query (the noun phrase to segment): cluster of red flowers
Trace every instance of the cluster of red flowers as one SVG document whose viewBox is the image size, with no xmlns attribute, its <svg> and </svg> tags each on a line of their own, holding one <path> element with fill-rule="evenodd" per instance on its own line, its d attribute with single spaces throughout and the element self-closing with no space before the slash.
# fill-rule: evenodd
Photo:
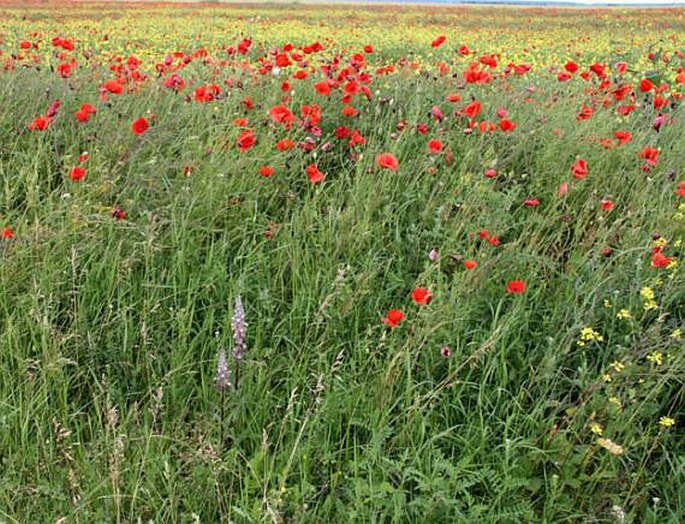
<svg viewBox="0 0 685 524">
<path fill-rule="evenodd" d="M 190 53 L 176 50 L 153 64 L 144 64 L 137 56 L 115 56 L 108 58 L 106 74 L 97 80 L 90 104 L 86 93 L 77 91 L 78 100 L 53 100 L 44 113 L 20 125 L 31 132 L 52 132 L 63 102 L 69 110 L 66 124 L 86 129 L 110 110 L 113 103 L 153 85 L 164 94 L 199 111 L 211 111 L 232 97 L 236 102 L 222 145 L 247 159 L 261 150 L 267 151 L 249 171 L 249 175 L 266 179 L 263 184 L 272 184 L 293 165 L 280 159 L 297 157 L 296 170 L 303 183 L 320 184 L 339 175 L 326 153 L 336 148 L 355 162 L 368 157 L 367 171 L 379 177 L 407 177 L 414 160 L 405 149 L 382 143 L 363 120 L 395 102 L 376 90 L 376 80 L 399 72 L 420 70 L 422 65 L 408 56 L 384 64 L 370 43 L 353 50 L 324 52 L 326 44 L 317 41 L 301 45 L 289 43 L 269 48 L 254 43 L 248 36 L 222 48 L 219 56 L 202 47 Z M 450 91 L 426 102 L 421 117 L 413 121 L 401 111 L 388 135 L 395 144 L 409 134 L 419 143 L 418 154 L 424 159 L 429 173 L 459 161 L 459 149 L 452 138 L 457 134 L 469 141 L 475 136 L 504 142 L 532 131 L 520 114 L 520 107 L 489 103 L 481 86 L 488 84 L 510 90 L 515 77 L 524 77 L 533 71 L 532 64 L 508 62 L 501 54 L 475 51 L 441 33 L 422 45 L 441 58 L 431 66 L 430 75 L 456 79 Z M 653 173 L 662 161 L 659 137 L 674 122 L 685 82 L 685 67 L 671 68 L 671 76 L 635 73 L 626 61 L 584 63 L 579 54 L 550 68 L 546 74 L 558 89 L 579 85 L 569 121 L 575 126 L 590 127 L 603 115 L 621 123 L 587 142 L 598 151 L 600 147 L 628 156 L 636 175 Z M 601 166 L 589 148 L 568 150 L 552 183 L 560 199 L 602 177 Z M 57 82 L 79 76 L 89 49 L 78 49 L 78 41 L 55 36 L 51 41 Z M 158 118 L 149 110 L 143 114 L 124 115 L 128 138 L 144 146 L 163 130 L 165 112 Z M 477 168 L 487 190 L 495 191 L 508 177 L 506 164 L 490 158 Z M 88 184 L 95 171 L 95 163 L 86 167 L 88 155 L 80 155 L 78 165 L 66 164 L 68 180 Z M 528 213 L 538 213 L 551 201 L 537 188 L 517 199 L 517 205 Z M 609 220 L 618 214 L 611 195 L 598 190 L 592 202 L 601 220 Z M 245 81 L 276 80 L 268 104 L 255 93 L 243 90 Z M 480 250 L 500 246 L 500 237 L 484 229 L 471 235 Z M 676 255 L 666 256 L 661 246 L 653 249 L 648 263 L 655 269 L 670 266 Z M 409 296 L 417 306 L 427 306 L 434 296 L 428 287 L 416 287 Z M 394 328 L 406 317 L 401 310 L 391 309 L 381 321 Z M 517 279 L 506 282 L 504 294 L 523 294 L 526 290 L 525 281 Z M 522 104 L 539 104 L 534 84 L 521 89 Z M 479 267 L 480 255 L 471 253 L 462 263 L 467 272 Z M 28 52 L 39 48 L 37 41 L 21 40 L 17 48 Z M 630 123 L 637 113 L 644 117 L 646 135 Z M 115 206 L 110 215 L 119 221 L 128 218 L 125 211 Z M 14 231 L 8 225 L 2 229 L 2 239 L 13 239 Z M 675 187 L 675 195 L 685 197 L 685 180 Z M 205 66 L 212 73 L 203 79 L 195 72 Z M 145 74 L 145 65 L 154 67 L 154 75 Z M 649 54 L 648 59 L 655 63 L 664 58 Z M 193 166 L 184 166 L 183 173 L 190 176 Z M 552 135 L 561 137 L 564 133 L 556 128 Z M 681 61 L 685 55 L 679 50 L 675 54 Z M 17 62 L 24 56 L 19 54 L 10 59 Z M 571 199 L 556 202 L 566 205 Z"/>
</svg>

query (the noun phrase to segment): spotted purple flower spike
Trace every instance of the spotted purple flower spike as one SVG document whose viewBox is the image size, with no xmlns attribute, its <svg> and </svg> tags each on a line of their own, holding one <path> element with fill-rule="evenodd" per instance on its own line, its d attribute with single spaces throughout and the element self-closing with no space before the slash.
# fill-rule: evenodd
<svg viewBox="0 0 685 524">
<path fill-rule="evenodd" d="M 218 356 L 217 370 L 216 381 L 216 386 L 219 391 L 222 392 L 230 385 L 230 374 L 227 359 L 226 352 L 224 348 L 220 348 Z"/>
<path fill-rule="evenodd" d="M 242 301 L 240 296 L 238 296 L 235 301 L 234 314 L 232 318 L 232 327 L 234 339 L 234 344 L 233 357 L 238 363 L 242 360 L 246 347 L 246 332 L 247 324 L 245 321 L 245 313 Z"/>
</svg>

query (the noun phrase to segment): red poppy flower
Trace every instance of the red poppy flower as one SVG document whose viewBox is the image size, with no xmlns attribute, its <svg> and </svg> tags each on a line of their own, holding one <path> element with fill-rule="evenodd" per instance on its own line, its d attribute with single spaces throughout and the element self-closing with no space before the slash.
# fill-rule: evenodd
<svg viewBox="0 0 685 524">
<path fill-rule="evenodd" d="M 264 166 L 259 167 L 258 172 L 261 176 L 269 178 L 274 172 L 274 168 L 273 167 L 268 165 L 264 165 Z"/>
<path fill-rule="evenodd" d="M 500 242 L 499 238 L 496 236 L 492 235 L 490 236 L 489 236 L 487 240 L 491 245 L 495 247 L 499 246 Z"/>
<path fill-rule="evenodd" d="M 510 132 L 516 129 L 516 127 L 517 127 L 515 123 L 507 119 L 504 119 L 499 122 L 499 126 L 502 131 L 505 132 Z"/>
<path fill-rule="evenodd" d="M 358 145 L 362 145 L 366 144 L 366 138 L 365 138 L 361 135 L 357 129 L 355 129 L 352 134 L 348 143 L 349 147 L 354 147 Z"/>
<path fill-rule="evenodd" d="M 295 115 L 286 107 L 282 105 L 272 107 L 269 111 L 269 116 L 274 122 L 283 124 L 287 129 L 291 123 L 295 121 Z"/>
<path fill-rule="evenodd" d="M 652 255 L 650 267 L 655 268 L 662 268 L 667 266 L 673 261 L 673 257 L 667 257 L 660 252 L 657 252 Z"/>
<path fill-rule="evenodd" d="M 645 160 L 646 164 L 653 166 L 657 166 L 658 157 L 660 152 L 659 149 L 654 148 L 649 146 L 645 146 L 639 154 L 638 152 L 638 157 Z"/>
<path fill-rule="evenodd" d="M 583 104 L 580 111 L 576 117 L 578 121 L 583 121 L 587 120 L 591 118 L 594 112 L 594 110 L 590 107 L 584 104 Z"/>
<path fill-rule="evenodd" d="M 414 302 L 418 305 L 425 305 L 429 303 L 432 299 L 432 295 L 429 289 L 421 287 L 416 287 L 411 293 L 411 297 Z"/>
<path fill-rule="evenodd" d="M 498 175 L 497 170 L 493 169 L 494 168 L 489 168 L 484 171 L 484 174 L 486 178 L 494 178 Z"/>
<path fill-rule="evenodd" d="M 35 118 L 32 123 L 27 126 L 30 131 L 43 131 L 48 128 L 50 124 L 50 120 L 44 116 L 40 115 Z"/>
<path fill-rule="evenodd" d="M 613 210 L 614 204 L 611 200 L 605 200 L 607 199 L 600 201 L 600 206 L 602 210 L 607 211 Z"/>
<path fill-rule="evenodd" d="M 614 137 L 618 140 L 619 145 L 622 145 L 627 143 L 631 141 L 632 139 L 632 135 L 630 132 L 626 131 L 617 131 L 614 133 Z"/>
<path fill-rule="evenodd" d="M 604 74 L 604 70 L 606 66 L 603 64 L 597 63 L 595 63 L 590 66 L 590 70 L 595 73 L 598 77 L 602 77 Z"/>
<path fill-rule="evenodd" d="M 123 93 L 123 87 L 118 81 L 114 80 L 109 80 L 105 82 L 104 87 L 107 92 L 114 94 L 119 94 Z"/>
<path fill-rule="evenodd" d="M 236 141 L 238 148 L 240 152 L 244 152 L 253 147 L 256 141 L 255 137 L 251 130 L 246 129 L 237 137 Z"/>
<path fill-rule="evenodd" d="M 14 237 L 15 236 L 13 230 L 9 227 L 3 227 L 1 231 L 0 235 L 3 239 L 8 240 Z"/>
<path fill-rule="evenodd" d="M 289 138 L 285 138 L 280 140 L 276 143 L 276 148 L 281 151 L 289 150 L 289 149 L 293 148 L 295 144 L 293 140 Z"/>
<path fill-rule="evenodd" d="M 539 200 L 537 199 L 528 199 L 523 202 L 523 204 L 526 206 L 532 207 L 540 205 L 539 204 Z"/>
<path fill-rule="evenodd" d="M 376 162 L 378 166 L 384 169 L 388 169 L 396 172 L 399 168 L 399 164 L 396 158 L 393 154 L 389 153 L 382 153 L 376 158 Z"/>
<path fill-rule="evenodd" d="M 589 171 L 587 165 L 586 161 L 581 158 L 572 164 L 571 169 L 574 178 L 578 179 L 582 179 L 586 177 Z"/>
<path fill-rule="evenodd" d="M 579 67 L 575 62 L 569 61 L 564 65 L 564 69 L 570 73 L 575 73 L 578 71 Z"/>
<path fill-rule="evenodd" d="M 402 311 L 395 309 L 391 309 L 384 318 L 381 319 L 383 323 L 393 328 L 397 326 L 404 318 L 404 314 Z"/>
<path fill-rule="evenodd" d="M 481 104 L 478 100 L 474 100 L 463 108 L 463 114 L 469 118 L 473 119 L 480 114 L 481 110 Z"/>
<path fill-rule="evenodd" d="M 57 65 L 57 70 L 61 78 L 68 78 L 71 76 L 72 68 L 71 64 L 69 63 L 61 63 Z"/>
<path fill-rule="evenodd" d="M 306 168 L 306 172 L 309 178 L 310 183 L 314 184 L 315 183 L 319 183 L 323 181 L 325 177 L 325 174 L 319 170 L 316 164 L 311 164 Z"/>
<path fill-rule="evenodd" d="M 655 88 L 654 87 L 653 83 L 648 79 L 643 79 L 640 83 L 639 88 L 641 92 L 648 92 Z"/>
<path fill-rule="evenodd" d="M 81 108 L 75 114 L 78 121 L 83 122 L 87 122 L 92 114 L 94 114 L 97 112 L 96 108 L 89 104 L 82 104 Z"/>
<path fill-rule="evenodd" d="M 69 174 L 69 178 L 74 181 L 79 181 L 83 179 L 85 177 L 86 173 L 86 169 L 82 167 L 73 167 L 70 172 Z"/>
<path fill-rule="evenodd" d="M 127 214 L 126 211 L 123 210 L 117 207 L 113 209 L 112 216 L 112 217 L 118 220 L 122 220 L 126 218 Z"/>
<path fill-rule="evenodd" d="M 428 142 L 428 146 L 429 154 L 433 155 L 434 154 L 438 154 L 442 151 L 443 145 L 442 141 L 441 141 L 437 139 L 432 139 Z"/>
<path fill-rule="evenodd" d="M 446 36 L 444 35 L 440 35 L 430 43 L 432 48 L 437 48 L 441 46 L 446 40 Z"/>
<path fill-rule="evenodd" d="M 252 110 L 254 107 L 254 103 L 249 96 L 245 96 L 247 97 L 244 97 L 241 103 L 248 110 Z"/>
<path fill-rule="evenodd" d="M 133 122 L 131 126 L 133 133 L 137 135 L 141 135 L 146 132 L 149 128 L 149 123 L 145 118 L 141 117 Z"/>
<path fill-rule="evenodd" d="M 680 181 L 675 191 L 676 196 L 685 197 L 685 181 Z"/>
<path fill-rule="evenodd" d="M 524 293 L 526 289 L 526 285 L 523 281 L 519 280 L 513 280 L 508 282 L 506 288 L 506 292 L 510 294 L 520 294 Z"/>
<path fill-rule="evenodd" d="M 322 82 L 315 83 L 314 86 L 315 90 L 321 95 L 325 96 L 329 96 L 331 92 L 331 88 L 328 82 L 326 81 L 320 81 Z"/>
<path fill-rule="evenodd" d="M 478 264 L 476 260 L 470 259 L 466 259 L 464 262 L 464 266 L 467 270 L 471 270 L 477 267 Z"/>
</svg>

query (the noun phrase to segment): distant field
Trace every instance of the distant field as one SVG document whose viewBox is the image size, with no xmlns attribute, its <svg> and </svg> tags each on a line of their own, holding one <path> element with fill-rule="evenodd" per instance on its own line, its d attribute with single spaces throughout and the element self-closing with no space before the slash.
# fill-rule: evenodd
<svg viewBox="0 0 685 524">
<path fill-rule="evenodd" d="M 16 2 L 0 9 L 0 523 L 139 522 L 418 522 L 526 522 L 679 523 L 684 512 L 685 282 L 682 265 L 685 224 L 685 9 L 583 9 L 462 6 L 224 5 Z"/>
</svg>

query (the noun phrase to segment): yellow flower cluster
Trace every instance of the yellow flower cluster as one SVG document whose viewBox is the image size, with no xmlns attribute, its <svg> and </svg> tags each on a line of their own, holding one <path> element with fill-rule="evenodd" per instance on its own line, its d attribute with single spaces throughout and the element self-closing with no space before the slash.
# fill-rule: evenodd
<svg viewBox="0 0 685 524">
<path fill-rule="evenodd" d="M 625 364 L 619 361 L 615 361 L 611 363 L 611 367 L 615 370 L 615 372 L 619 373 L 625 369 Z"/>
<path fill-rule="evenodd" d="M 641 297 L 644 299 L 643 307 L 645 311 L 649 311 L 658 308 L 658 305 L 655 300 L 655 295 L 653 289 L 649 287 L 643 287 L 640 292 Z"/>
<path fill-rule="evenodd" d="M 659 421 L 659 425 L 665 428 L 668 428 L 674 425 L 675 425 L 675 421 L 673 418 L 667 417 L 661 417 Z"/>
<path fill-rule="evenodd" d="M 676 220 L 685 220 L 685 203 L 681 204 L 680 204 L 678 208 L 678 212 L 675 213 L 674 218 Z"/>
<path fill-rule="evenodd" d="M 663 354 L 659 351 L 655 351 L 646 356 L 647 360 L 657 365 L 661 365 L 663 362 Z"/>
<path fill-rule="evenodd" d="M 590 431 L 596 435 L 601 436 L 603 433 L 603 428 L 600 424 L 596 422 L 592 422 L 589 427 Z"/>
<path fill-rule="evenodd" d="M 663 247 L 667 246 L 668 242 L 665 238 L 661 237 L 655 241 L 654 242 L 654 247 L 661 248 L 665 248 Z"/>
<path fill-rule="evenodd" d="M 586 327 L 581 330 L 579 339 L 576 343 L 578 346 L 583 347 L 587 345 L 588 343 L 593 341 L 600 342 L 604 340 L 603 336 L 601 335 L 591 327 Z"/>
<path fill-rule="evenodd" d="M 618 319 L 622 319 L 623 320 L 632 318 L 632 316 L 631 312 L 627 309 L 621 309 L 616 315 Z"/>
</svg>

